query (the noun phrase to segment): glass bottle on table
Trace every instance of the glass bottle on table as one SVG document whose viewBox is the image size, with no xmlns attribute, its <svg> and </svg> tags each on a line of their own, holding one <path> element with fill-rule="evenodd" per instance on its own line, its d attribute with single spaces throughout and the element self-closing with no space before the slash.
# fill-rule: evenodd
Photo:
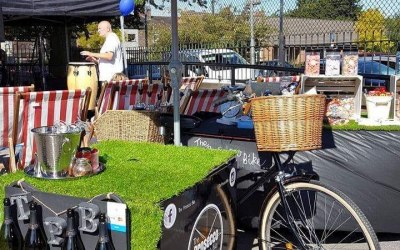
<svg viewBox="0 0 400 250">
<path fill-rule="evenodd" d="M 1 229 L 1 234 L 8 250 L 22 250 L 23 242 L 23 240 L 22 235 L 17 223 L 15 223 L 11 215 L 11 204 L 9 198 L 5 198 L 4 201 L 4 222 Z"/>
<path fill-rule="evenodd" d="M 37 203 L 33 202 L 29 205 L 30 213 L 30 221 L 28 225 L 28 229 L 26 234 L 25 237 L 25 245 L 24 249 L 27 250 L 45 250 L 49 249 L 44 231 L 38 222 Z"/>
<path fill-rule="evenodd" d="M 114 246 L 113 245 L 110 240 L 108 232 L 106 216 L 104 213 L 101 213 L 99 219 L 99 237 L 95 250 L 115 250 Z"/>
<path fill-rule="evenodd" d="M 84 250 L 85 248 L 78 232 L 75 226 L 75 218 L 74 209 L 68 209 L 67 212 L 67 222 L 66 237 L 64 241 L 61 249 L 64 250 Z"/>
<path fill-rule="evenodd" d="M 75 163 L 74 167 L 73 165 L 72 173 L 74 177 L 79 177 L 91 174 L 93 171 L 92 165 L 91 164 L 87 158 L 76 158 Z"/>
</svg>

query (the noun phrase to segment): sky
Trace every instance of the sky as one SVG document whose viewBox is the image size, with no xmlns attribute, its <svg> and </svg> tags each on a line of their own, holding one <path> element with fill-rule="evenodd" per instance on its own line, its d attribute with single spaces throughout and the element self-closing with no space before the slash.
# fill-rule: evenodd
<svg viewBox="0 0 400 250">
<path fill-rule="evenodd" d="M 383 14 L 388 17 L 393 16 L 400 13 L 400 0 L 361 0 L 359 3 L 363 5 L 363 9 L 374 8 L 380 9 Z M 255 10 L 259 10 L 261 9 L 267 12 L 268 15 L 275 13 L 279 13 L 280 0 L 258 0 L 262 2 L 258 5 L 255 5 Z M 178 8 L 181 9 L 192 10 L 200 12 L 211 12 L 211 4 L 212 0 L 207 0 L 209 8 L 201 8 L 195 3 L 191 0 L 187 0 L 187 2 L 182 2 L 178 0 Z M 230 4 L 236 7 L 240 12 L 249 0 L 214 0 L 215 4 L 215 9 L 216 11 L 222 7 L 226 6 Z M 152 6 L 152 16 L 170 16 L 170 1 L 164 2 L 165 8 L 164 10 L 157 10 Z M 292 9 L 296 7 L 296 0 L 284 0 L 284 10 L 286 11 Z M 160 4 L 162 3 L 162 0 L 154 0 L 155 3 Z M 187 3 L 193 3 L 191 6 Z M 253 0 L 254 2 L 257 0 Z"/>
</svg>

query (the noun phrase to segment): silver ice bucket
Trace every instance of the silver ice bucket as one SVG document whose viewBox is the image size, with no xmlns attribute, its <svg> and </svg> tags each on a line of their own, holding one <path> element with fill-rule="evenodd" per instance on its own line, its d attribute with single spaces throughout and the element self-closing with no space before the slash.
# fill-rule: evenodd
<svg viewBox="0 0 400 250">
<path fill-rule="evenodd" d="M 54 127 L 39 127 L 31 130 L 34 134 L 34 138 L 37 148 L 37 159 L 36 163 L 41 170 L 43 174 L 51 178 L 55 178 L 65 176 L 76 152 L 80 145 L 83 129 L 74 129 L 73 132 L 67 132 L 63 133 L 56 131 Z"/>
</svg>

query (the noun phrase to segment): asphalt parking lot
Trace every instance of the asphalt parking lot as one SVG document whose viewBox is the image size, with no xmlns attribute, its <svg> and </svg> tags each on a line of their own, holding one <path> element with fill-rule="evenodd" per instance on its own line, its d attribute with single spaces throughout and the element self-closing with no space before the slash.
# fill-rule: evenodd
<svg viewBox="0 0 400 250">
<path fill-rule="evenodd" d="M 256 229 L 247 230 L 243 230 L 239 229 L 237 232 L 237 250 L 255 250 L 259 249 L 258 245 L 257 234 L 258 233 Z M 390 234 L 378 234 L 379 242 L 380 240 L 381 250 L 399 250 L 400 248 L 400 235 Z M 355 249 L 354 245 L 352 245 L 348 247 L 344 246 L 343 249 L 348 250 L 353 250 L 364 249 L 362 248 Z"/>
</svg>

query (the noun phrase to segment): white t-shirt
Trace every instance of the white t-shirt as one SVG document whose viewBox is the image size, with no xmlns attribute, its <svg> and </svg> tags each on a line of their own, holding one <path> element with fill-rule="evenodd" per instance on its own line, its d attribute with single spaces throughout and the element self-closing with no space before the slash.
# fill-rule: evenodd
<svg viewBox="0 0 400 250">
<path fill-rule="evenodd" d="M 122 56 L 121 45 L 118 37 L 115 33 L 111 32 L 107 36 L 105 41 L 99 53 L 113 52 L 113 56 L 112 60 L 99 59 L 99 81 L 110 81 L 115 73 L 119 73 L 123 72 L 123 60 Z"/>
</svg>

